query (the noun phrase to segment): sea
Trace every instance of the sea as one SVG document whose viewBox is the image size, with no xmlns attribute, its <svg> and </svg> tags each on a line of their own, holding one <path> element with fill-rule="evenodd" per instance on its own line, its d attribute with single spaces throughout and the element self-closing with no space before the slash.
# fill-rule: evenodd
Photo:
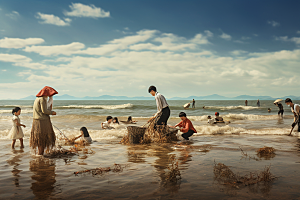
<svg viewBox="0 0 300 200">
<path fill-rule="evenodd" d="M 36 152 L 30 149 L 29 142 L 32 120 L 33 100 L 0 100 L 0 199 L 299 199 L 300 175 L 299 165 L 300 161 L 300 136 L 295 127 L 291 136 L 287 136 L 291 131 L 293 120 L 291 109 L 284 104 L 284 118 L 277 116 L 278 109 L 271 100 L 260 100 L 260 107 L 256 106 L 256 101 L 249 100 L 247 107 L 244 100 L 196 100 L 195 108 L 184 109 L 183 105 L 189 102 L 188 100 L 167 100 L 172 114 L 167 125 L 174 125 L 180 122 L 179 113 L 185 112 L 197 131 L 187 143 L 178 132 L 178 142 L 170 144 L 125 145 L 118 143 L 127 133 L 127 124 L 122 123 L 111 125 L 116 129 L 106 130 L 101 129 L 101 122 L 105 122 L 107 116 L 118 117 L 119 121 L 126 121 L 129 115 L 137 123 L 133 126 L 143 126 L 157 111 L 155 99 L 152 100 L 54 100 L 53 109 L 58 114 L 50 118 L 59 142 L 62 138 L 62 133 L 69 138 L 80 135 L 80 127 L 87 127 L 93 142 L 88 148 L 94 153 L 79 152 L 76 156 L 68 158 L 49 158 L 36 156 Z M 275 178 L 271 182 L 249 185 L 240 185 L 233 187 L 217 180 L 213 167 L 219 163 L 223 163 L 240 176 L 247 174 L 251 176 L 270 167 L 270 171 Z M 21 149 L 17 140 L 15 149 L 11 149 L 8 134 L 12 126 L 12 109 L 17 106 L 21 108 L 20 120 L 27 128 L 23 128 L 25 149 Z M 120 170 L 111 171 L 98 175 L 87 173 L 76 175 L 75 172 L 105 167 L 113 168 L 117 163 L 125 167 Z M 171 183 L 168 178 L 172 165 L 171 158 L 175 159 L 181 176 L 179 180 Z M 257 150 L 266 146 L 274 148 L 276 153 L 271 157 L 257 157 Z M 214 117 L 215 112 L 219 112 L 227 123 L 211 125 L 206 122 L 209 115 Z M 67 149 L 73 146 L 62 146 Z"/>
</svg>

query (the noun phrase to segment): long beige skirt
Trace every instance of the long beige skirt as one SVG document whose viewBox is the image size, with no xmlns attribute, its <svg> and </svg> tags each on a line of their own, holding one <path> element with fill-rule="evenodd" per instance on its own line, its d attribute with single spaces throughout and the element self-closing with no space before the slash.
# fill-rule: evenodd
<svg viewBox="0 0 300 200">
<path fill-rule="evenodd" d="M 32 130 L 31 128 L 30 147 L 34 149 L 35 149 L 38 147 L 43 147 L 46 151 L 46 152 L 52 149 L 55 145 L 56 138 L 52 125 L 50 118 L 46 120 L 41 120 L 33 119 Z"/>
</svg>

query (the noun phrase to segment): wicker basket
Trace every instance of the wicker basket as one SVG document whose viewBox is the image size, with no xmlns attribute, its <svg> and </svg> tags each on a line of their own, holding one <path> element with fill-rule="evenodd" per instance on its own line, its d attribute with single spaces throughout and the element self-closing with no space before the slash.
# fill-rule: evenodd
<svg viewBox="0 0 300 200">
<path fill-rule="evenodd" d="M 128 126 L 127 128 L 128 132 L 129 142 L 131 144 L 136 144 L 140 143 L 141 138 L 143 138 L 146 130 L 148 128 L 143 127 L 133 126 Z"/>
</svg>

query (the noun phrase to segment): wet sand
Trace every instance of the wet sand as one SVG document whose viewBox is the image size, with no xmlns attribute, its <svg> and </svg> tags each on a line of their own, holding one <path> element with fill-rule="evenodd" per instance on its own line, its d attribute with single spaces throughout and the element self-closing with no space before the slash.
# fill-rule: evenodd
<svg viewBox="0 0 300 200">
<path fill-rule="evenodd" d="M 18 141 L 15 150 L 10 150 L 10 140 L 0 140 L 0 154 L 1 158 L 0 165 L 1 174 L 0 193 L 0 199 L 201 199 L 296 199 L 300 197 L 300 185 L 299 181 L 300 175 L 300 140 L 296 137 L 290 137 L 282 135 L 204 135 L 202 136 L 193 136 L 191 141 L 185 145 L 167 144 L 133 145 L 124 145 L 118 144 L 118 140 L 98 140 L 88 147 L 96 153 L 92 154 L 85 154 L 81 152 L 77 155 L 67 159 L 60 158 L 56 159 L 35 156 L 29 149 L 28 139 L 25 139 L 25 150 L 20 150 Z M 213 168 L 215 162 L 227 164 L 234 173 L 245 174 L 264 170 L 265 166 L 271 165 L 271 173 L 277 177 L 273 182 L 266 184 L 262 183 L 246 187 L 236 188 L 219 183 L 214 177 Z M 170 163 L 169 159 L 171 155 L 176 155 L 182 180 L 172 184 L 166 181 L 166 174 Z M 264 146 L 270 146 L 276 149 L 276 155 L 272 158 L 263 158 L 256 160 L 243 157 L 239 148 L 240 147 L 251 156 L 256 156 L 255 150 Z M 103 174 L 94 176 L 90 173 L 75 175 L 73 172 L 100 167 L 113 167 L 115 163 L 126 167 L 122 171 L 116 172 L 111 171 Z"/>
</svg>

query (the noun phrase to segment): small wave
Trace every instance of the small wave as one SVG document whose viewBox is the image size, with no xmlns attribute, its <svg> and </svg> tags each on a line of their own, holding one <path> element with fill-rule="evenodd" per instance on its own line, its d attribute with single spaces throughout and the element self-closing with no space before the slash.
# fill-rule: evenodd
<svg viewBox="0 0 300 200">
<path fill-rule="evenodd" d="M 241 105 L 238 106 L 205 106 L 205 109 L 211 109 L 226 110 L 231 110 L 238 109 L 247 110 L 260 109 L 264 107 L 245 106 Z"/>
<path fill-rule="evenodd" d="M 241 134 L 260 135 L 286 135 L 289 133 L 290 129 L 288 128 L 268 128 L 252 130 L 250 128 L 250 130 L 242 128 L 232 127 L 228 125 L 224 126 L 220 126 L 212 125 L 214 126 L 209 125 L 205 125 L 203 126 L 195 126 L 195 128 L 197 131 L 198 132 L 193 135 L 222 135 Z M 300 135 L 296 130 L 294 130 L 293 135 L 299 137 Z"/>
<path fill-rule="evenodd" d="M 11 108 L 20 107 L 21 109 L 24 108 L 33 108 L 33 106 L 23 105 L 0 105 L 0 108 Z"/>
<path fill-rule="evenodd" d="M 132 108 L 133 106 L 133 104 L 127 103 L 129 104 L 113 105 L 77 105 L 61 106 L 56 107 L 54 108 L 63 109 L 119 109 Z"/>
<path fill-rule="evenodd" d="M 230 113 L 225 115 L 220 115 L 226 120 L 254 120 L 252 121 L 259 120 L 271 120 L 278 119 L 278 115 L 263 115 L 245 114 L 242 113 L 238 114 L 234 114 Z M 196 121 L 207 121 L 207 115 L 203 115 L 205 116 L 189 116 L 190 119 Z M 292 118 L 292 115 L 285 115 L 285 118 Z M 213 114 L 212 117 L 214 117 Z"/>
<path fill-rule="evenodd" d="M 22 108 L 21 113 L 31 113 L 34 111 L 32 110 L 27 109 L 23 109 Z M 12 110 L 0 110 L 0 114 L 5 113 L 12 113 Z"/>
</svg>

